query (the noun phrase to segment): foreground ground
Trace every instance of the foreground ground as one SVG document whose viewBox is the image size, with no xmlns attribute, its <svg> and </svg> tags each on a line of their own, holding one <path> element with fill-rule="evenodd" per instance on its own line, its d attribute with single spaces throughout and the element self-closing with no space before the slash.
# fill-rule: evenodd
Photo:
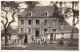
<svg viewBox="0 0 80 52">
<path fill-rule="evenodd" d="M 31 44 L 27 44 L 25 48 L 19 47 L 1 47 L 2 50 L 5 50 L 3 49 L 8 50 L 78 50 L 78 47 L 76 46 L 58 46 L 54 44 L 47 44 L 41 45 Z"/>
<path fill-rule="evenodd" d="M 80 50 L 78 48 L 79 44 L 77 43 L 79 43 L 78 38 L 79 40 L 78 35 L 79 34 L 75 34 L 73 42 L 74 45 L 72 46 L 67 46 L 63 45 L 65 46 L 60 46 L 56 44 L 56 43 L 51 44 L 47 43 L 49 44 L 43 44 L 39 45 L 34 43 L 29 44 L 28 42 L 26 45 L 16 45 L 12 44 L 12 40 L 9 40 L 8 42 L 9 46 L 4 46 L 4 42 L 5 44 L 4 39 L 1 41 L 1 50 Z M 64 39 L 68 41 L 70 39 L 68 38 L 66 39 Z M 70 36 L 66 36 L 64 38 L 68 37 Z M 57 41 L 56 39 L 55 43 L 56 42 Z M 59 35 L 59 37 L 60 37 L 60 36 Z"/>
<path fill-rule="evenodd" d="M 64 46 L 66 45 L 62 46 L 58 45 L 54 43 L 52 44 L 40 44 L 42 45 L 38 44 L 34 44 L 34 43 L 29 44 L 29 43 L 25 45 L 13 45 L 9 44 L 9 46 L 2 46 L 1 49 L 4 50 L 78 50 L 78 42 L 76 38 L 73 43 L 75 44 L 72 46 Z"/>
</svg>

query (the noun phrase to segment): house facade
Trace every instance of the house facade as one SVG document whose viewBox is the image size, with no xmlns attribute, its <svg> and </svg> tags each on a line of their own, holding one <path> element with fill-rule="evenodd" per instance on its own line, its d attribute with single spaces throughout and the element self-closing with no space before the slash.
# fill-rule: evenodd
<svg viewBox="0 0 80 52">
<path fill-rule="evenodd" d="M 38 37 L 44 37 L 46 39 L 50 39 L 50 35 L 53 34 L 52 36 L 54 37 L 55 34 L 68 33 L 72 32 L 71 31 L 71 27 L 70 24 L 65 21 L 65 24 L 63 25 L 60 24 L 59 19 L 53 16 L 54 11 L 54 7 L 52 6 L 36 6 L 32 8 L 29 8 L 31 7 L 25 8 L 25 10 L 21 13 L 22 14 L 18 16 L 18 33 L 27 33 L 28 37 L 28 40 L 31 39 L 32 34 L 35 38 Z"/>
</svg>

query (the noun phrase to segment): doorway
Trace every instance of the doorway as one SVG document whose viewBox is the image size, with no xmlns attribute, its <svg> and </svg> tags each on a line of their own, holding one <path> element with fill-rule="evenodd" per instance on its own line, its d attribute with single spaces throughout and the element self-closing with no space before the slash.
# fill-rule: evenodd
<svg viewBox="0 0 80 52">
<path fill-rule="evenodd" d="M 28 43 L 27 36 L 26 34 L 25 36 L 24 43 Z"/>
<path fill-rule="evenodd" d="M 36 30 L 35 35 L 35 37 L 39 37 L 39 30 Z"/>
</svg>

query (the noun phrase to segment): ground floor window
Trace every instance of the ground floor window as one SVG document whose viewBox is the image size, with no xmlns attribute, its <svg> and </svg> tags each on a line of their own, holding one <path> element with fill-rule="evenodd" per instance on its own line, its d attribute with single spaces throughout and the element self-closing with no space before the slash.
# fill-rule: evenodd
<svg viewBox="0 0 80 52">
<path fill-rule="evenodd" d="M 23 28 L 21 28 L 21 33 L 23 33 Z"/>
<path fill-rule="evenodd" d="M 35 34 L 36 37 L 39 37 L 39 30 L 37 30 Z"/>
<path fill-rule="evenodd" d="M 53 26 L 56 26 L 56 20 L 53 20 L 52 24 L 53 22 Z"/>
<path fill-rule="evenodd" d="M 46 29 L 44 29 L 44 33 L 45 35 L 48 30 Z"/>
<path fill-rule="evenodd" d="M 24 25 L 24 20 L 21 20 L 21 25 Z"/>
<path fill-rule="evenodd" d="M 56 31 L 56 29 L 53 29 L 53 31 Z"/>
<path fill-rule="evenodd" d="M 28 28 L 28 33 L 31 33 L 31 28 Z"/>
<path fill-rule="evenodd" d="M 61 25 L 61 30 L 63 30 L 63 25 Z"/>
<path fill-rule="evenodd" d="M 35 28 L 35 37 L 39 37 L 40 33 L 40 29 L 39 28 Z"/>
</svg>

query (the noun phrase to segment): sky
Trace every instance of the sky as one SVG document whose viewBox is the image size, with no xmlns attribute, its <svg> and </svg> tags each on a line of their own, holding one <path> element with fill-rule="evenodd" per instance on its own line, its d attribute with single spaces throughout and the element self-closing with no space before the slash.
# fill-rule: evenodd
<svg viewBox="0 0 80 52">
<path fill-rule="evenodd" d="M 39 2 L 41 3 L 38 5 L 45 6 L 46 6 L 50 4 L 50 1 L 46 1 L 44 0 Z M 14 18 L 16 19 L 16 22 L 14 22 L 10 25 L 13 27 L 14 30 L 18 25 L 18 18 Z M 70 17 L 70 18 L 66 20 L 72 27 L 72 17 Z M 26 8 L 27 7 L 23 2 L 21 5 L 20 3 L 21 8 Z M 78 24 L 75 26 L 79 28 L 79 24 Z M 11 17 L 10 13 L 9 12 L 8 16 Z M 17 17 L 16 15 L 15 17 Z M 8 18 L 10 19 L 12 18 Z M 22 11 L 23 11 L 23 10 L 22 9 Z M 5 21 L 5 20 L 4 19 L 4 21 Z M 10 21 L 11 20 L 9 20 L 9 21 Z M 76 19 L 76 21 L 77 21 L 77 20 Z M 1 25 L 2 27 L 2 24 Z"/>
</svg>

